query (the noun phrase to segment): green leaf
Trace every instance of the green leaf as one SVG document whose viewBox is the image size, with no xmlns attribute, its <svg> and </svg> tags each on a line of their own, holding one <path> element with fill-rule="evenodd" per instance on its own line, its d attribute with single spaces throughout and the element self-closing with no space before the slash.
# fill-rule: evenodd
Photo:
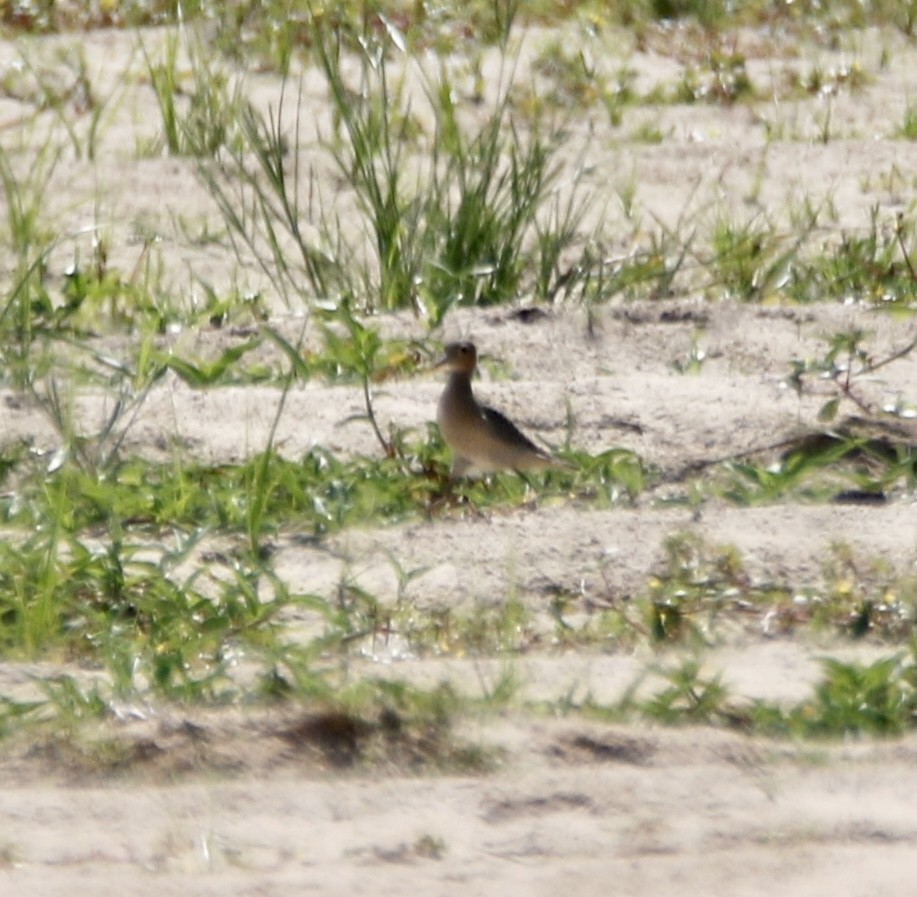
<svg viewBox="0 0 917 897">
<path fill-rule="evenodd" d="M 829 422 L 835 419 L 838 409 L 840 400 L 837 398 L 833 398 L 822 406 L 818 413 L 817 417 L 820 422 Z"/>
<path fill-rule="evenodd" d="M 203 362 L 197 365 L 190 361 L 169 355 L 163 355 L 159 361 L 172 370 L 189 385 L 194 388 L 200 388 L 212 386 L 224 378 L 225 374 L 245 355 L 260 345 L 262 340 L 259 336 L 224 351 L 221 356 L 212 362 Z"/>
</svg>

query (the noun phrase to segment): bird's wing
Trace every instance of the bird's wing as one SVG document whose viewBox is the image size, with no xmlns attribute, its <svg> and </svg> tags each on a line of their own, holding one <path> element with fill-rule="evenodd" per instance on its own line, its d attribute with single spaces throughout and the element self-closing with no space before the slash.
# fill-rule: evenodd
<svg viewBox="0 0 917 897">
<path fill-rule="evenodd" d="M 502 441 L 511 443 L 517 446 L 526 448 L 546 458 L 544 451 L 537 446 L 517 428 L 515 424 L 504 415 L 495 409 L 485 406 L 481 406 L 481 412 L 494 436 Z"/>
</svg>

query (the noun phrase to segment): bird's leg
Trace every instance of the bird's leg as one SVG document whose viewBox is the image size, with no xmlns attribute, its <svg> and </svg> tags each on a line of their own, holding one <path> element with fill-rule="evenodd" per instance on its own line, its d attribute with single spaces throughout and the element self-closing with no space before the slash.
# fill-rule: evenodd
<svg viewBox="0 0 917 897">
<path fill-rule="evenodd" d="M 431 519 L 443 509 L 460 507 L 469 510 L 475 517 L 486 518 L 487 515 L 483 513 L 467 495 L 456 492 L 455 485 L 461 479 L 453 475 L 443 481 L 442 486 L 442 491 L 431 499 L 426 508 L 428 518 Z"/>
</svg>

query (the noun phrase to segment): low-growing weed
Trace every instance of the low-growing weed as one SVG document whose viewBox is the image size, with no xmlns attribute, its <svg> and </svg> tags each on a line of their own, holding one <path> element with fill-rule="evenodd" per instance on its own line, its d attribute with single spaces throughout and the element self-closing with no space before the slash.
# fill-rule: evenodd
<svg viewBox="0 0 917 897">
<path fill-rule="evenodd" d="M 189 533 L 203 528 L 239 533 L 247 531 L 252 501 L 264 502 L 261 515 L 272 531 L 295 525 L 300 531 L 321 535 L 355 523 L 392 522 L 425 513 L 434 513 L 448 478 L 447 452 L 440 441 L 430 438 L 397 441 L 391 456 L 342 460 L 327 450 L 316 448 L 300 458 L 287 461 L 271 449 L 237 465 L 209 465 L 184 461 L 159 463 L 136 458 L 124 459 L 106 466 L 57 464 L 52 472 L 34 461 L 17 472 L 17 488 L 0 502 L 0 518 L 16 526 L 32 526 L 63 507 L 68 529 L 79 531 L 98 525 L 110 517 L 144 528 L 178 528 Z M 580 471 L 547 471 L 541 479 L 540 498 L 545 501 L 555 497 L 580 497 L 603 504 L 625 501 L 640 491 L 642 476 L 637 458 L 626 452 L 618 458 L 595 458 L 593 468 Z M 480 510 L 505 504 L 520 505 L 534 497 L 526 481 L 514 474 L 502 474 L 489 481 L 470 480 L 455 484 L 453 495 Z"/>
<path fill-rule="evenodd" d="M 839 242 L 826 243 L 822 249 L 797 260 L 789 268 L 784 290 L 795 301 L 849 300 L 871 302 L 881 307 L 892 308 L 896 306 L 906 308 L 912 304 L 917 290 L 917 272 L 914 261 L 915 223 L 913 218 L 900 213 L 892 222 L 882 221 L 878 205 L 871 210 L 869 224 L 860 232 L 843 234 Z"/>
<path fill-rule="evenodd" d="M 649 580 L 645 606 L 647 631 L 655 642 L 701 644 L 716 637 L 720 627 L 726 623 L 726 610 L 731 611 L 731 618 L 768 598 L 767 590 L 758 590 L 749 582 L 737 551 L 727 546 L 712 547 L 706 545 L 699 537 L 686 533 L 670 537 L 665 543 L 666 555 L 665 566 Z"/>
<path fill-rule="evenodd" d="M 215 564 L 194 566 L 189 574 L 177 574 L 178 566 L 194 548 L 194 541 L 185 541 L 177 552 L 138 541 L 126 542 L 115 528 L 104 538 L 80 539 L 59 529 L 15 543 L 4 543 L 0 555 L 0 639 L 5 656 L 26 659 L 54 656 L 96 665 L 105 671 L 112 694 L 125 699 L 141 693 L 181 700 L 217 700 L 236 689 L 231 669 L 240 662 L 270 666 L 303 664 L 305 652 L 298 645 L 286 650 L 275 620 L 281 611 L 300 602 L 264 568 L 238 561 L 226 566 Z M 89 702 L 68 700 L 81 713 L 102 711 L 99 694 Z M 65 695 L 75 695 L 65 681 L 57 692 L 49 682 L 49 698 L 63 707 Z M 319 605 L 303 595 L 303 605 L 313 610 Z"/>
<path fill-rule="evenodd" d="M 832 393 L 817 415 L 822 422 L 832 422 L 835 418 L 843 400 L 850 401 L 861 411 L 874 416 L 878 409 L 873 408 L 866 398 L 860 396 L 857 387 L 859 381 L 866 382 L 877 371 L 911 354 L 917 347 L 917 337 L 879 359 L 869 350 L 868 341 L 871 335 L 865 330 L 857 328 L 836 333 L 826 339 L 827 349 L 822 356 L 811 359 L 795 359 L 791 365 L 791 372 L 784 384 L 800 394 L 813 387 L 813 381 L 829 384 Z"/>
<path fill-rule="evenodd" d="M 917 718 L 917 669 L 913 656 L 909 659 L 900 654 L 867 664 L 848 663 L 829 658 L 823 661 L 823 678 L 816 686 L 812 697 L 789 708 L 784 708 L 764 702 L 757 702 L 750 710 L 748 720 L 753 730 L 764 734 L 802 738 L 839 738 L 857 735 L 880 736 L 899 736 L 913 729 Z"/>
<path fill-rule="evenodd" d="M 671 102 L 691 104 L 701 102 L 730 105 L 739 101 L 750 101 L 756 99 L 756 91 L 747 71 L 745 57 L 738 53 L 724 54 L 718 51 L 712 51 L 708 57 L 703 67 L 688 66 L 684 71 L 682 78 L 670 97 Z"/>
<path fill-rule="evenodd" d="M 917 105 L 908 105 L 905 111 L 903 122 L 898 132 L 897 136 L 910 140 L 917 140 Z"/>
<path fill-rule="evenodd" d="M 704 724 L 719 723 L 730 718 L 729 705 L 730 695 L 719 676 L 705 677 L 701 675 L 702 662 L 693 657 L 678 666 L 660 671 L 668 683 L 665 687 L 637 705 L 640 713 L 653 720 L 670 724 Z"/>
<path fill-rule="evenodd" d="M 850 551 L 841 546 L 831 546 L 820 582 L 796 589 L 789 582 L 752 580 L 737 550 L 729 545 L 710 545 L 692 533 L 681 533 L 667 539 L 665 564 L 651 577 L 639 599 L 619 613 L 655 644 L 698 646 L 714 643 L 738 629 L 766 636 L 788 635 L 803 629 L 857 639 L 867 637 L 880 642 L 900 643 L 913 637 L 914 577 L 895 575 L 864 561 L 854 562 Z"/>
<path fill-rule="evenodd" d="M 624 110 L 638 100 L 633 87 L 636 72 L 623 65 L 611 75 L 601 67 L 587 47 L 574 51 L 568 48 L 569 43 L 556 38 L 543 46 L 533 64 L 533 69 L 551 86 L 549 91 L 531 88 L 537 95 L 526 100 L 517 98 L 519 108 L 542 109 L 550 105 L 559 109 L 600 107 L 606 110 L 610 124 L 617 127 L 622 122 Z"/>
<path fill-rule="evenodd" d="M 853 736 L 899 736 L 913 730 L 917 721 L 917 666 L 912 652 L 910 657 L 899 654 L 865 664 L 849 663 L 830 658 L 822 660 L 822 676 L 810 697 L 789 705 L 767 700 L 747 701 L 732 693 L 723 682 L 721 675 L 705 673 L 703 656 L 691 656 L 674 665 L 646 668 L 616 704 L 602 706 L 589 699 L 581 705 L 566 705 L 565 712 L 577 709 L 590 715 L 617 720 L 639 717 L 671 725 L 704 724 L 736 728 L 748 733 L 784 738 L 837 739 Z M 654 684 L 657 677 L 664 679 L 661 689 Z"/>
</svg>

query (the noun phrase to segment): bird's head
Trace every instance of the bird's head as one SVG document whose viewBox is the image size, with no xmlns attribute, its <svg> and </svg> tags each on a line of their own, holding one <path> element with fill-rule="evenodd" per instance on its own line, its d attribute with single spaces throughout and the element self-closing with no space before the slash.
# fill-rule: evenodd
<svg viewBox="0 0 917 897">
<path fill-rule="evenodd" d="M 451 372 L 464 373 L 470 375 L 474 372 L 477 361 L 477 353 L 475 345 L 468 340 L 446 344 L 444 357 L 438 362 L 437 367 L 444 367 Z"/>
</svg>

